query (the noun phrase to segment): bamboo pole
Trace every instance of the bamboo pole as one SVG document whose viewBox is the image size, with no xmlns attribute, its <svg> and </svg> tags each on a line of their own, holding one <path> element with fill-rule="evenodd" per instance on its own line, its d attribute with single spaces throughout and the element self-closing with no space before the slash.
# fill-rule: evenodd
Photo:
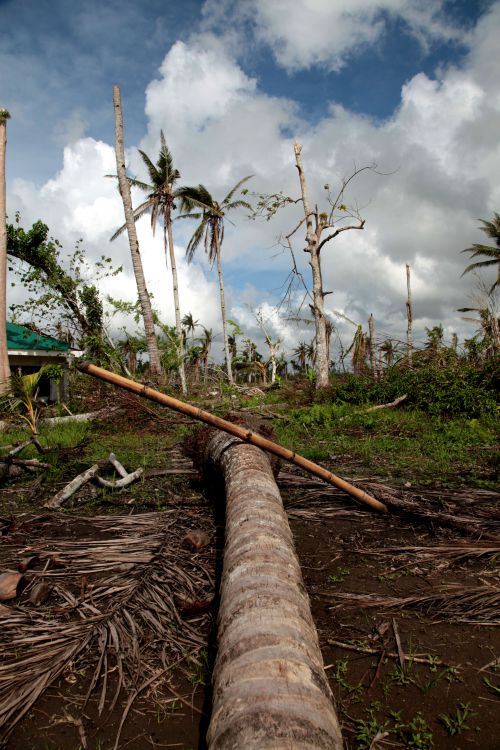
<svg viewBox="0 0 500 750">
<path fill-rule="evenodd" d="M 359 501 L 380 512 L 387 513 L 388 509 L 384 504 L 365 492 L 313 462 L 278 444 L 244 427 L 227 421 L 217 416 L 146 386 L 87 362 L 82 361 L 75 364 L 78 370 L 134 393 L 147 399 L 163 405 L 204 423 L 233 435 L 243 441 L 254 445 L 296 465 L 314 475 L 344 491 Z"/>
</svg>

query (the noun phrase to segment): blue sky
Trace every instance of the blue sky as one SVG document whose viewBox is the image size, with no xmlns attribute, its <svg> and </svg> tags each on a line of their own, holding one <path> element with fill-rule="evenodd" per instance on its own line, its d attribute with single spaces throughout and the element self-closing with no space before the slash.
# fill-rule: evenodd
<svg viewBox="0 0 500 750">
<path fill-rule="evenodd" d="M 28 222 L 42 217 L 66 245 L 82 235 L 90 257 L 97 256 L 121 210 L 103 175 L 112 168 L 114 129 L 111 84 L 121 84 L 131 170 L 140 174 L 137 146 L 154 155 L 162 128 L 185 180 L 204 183 L 222 196 L 243 175 L 254 173 L 254 190 L 297 193 L 291 139 L 300 138 L 312 188 L 322 201 L 321 183 L 345 176 L 354 164 L 376 162 L 390 176 L 359 181 L 351 197 L 366 212 L 367 230 L 337 244 L 325 259 L 325 274 L 334 291 L 332 307 L 363 323 L 373 311 L 381 332 L 404 337 L 404 263 L 413 266 L 418 329 L 443 321 L 448 334 L 472 335 L 471 326 L 461 320 L 455 309 L 467 303 L 473 279 L 459 279 L 465 261 L 458 251 L 481 238 L 476 221 L 499 209 L 499 174 L 500 65 L 497 43 L 500 26 L 500 2 L 393 0 L 192 0 L 139 3 L 117 0 L 76 4 L 61 0 L 0 0 L 0 104 L 10 110 L 8 153 L 9 214 L 19 208 Z M 238 228 L 229 229 L 224 252 L 231 314 L 255 330 L 252 310 L 263 303 L 275 332 L 289 343 L 306 332 L 293 331 L 270 311 L 289 266 L 286 254 L 274 259 L 278 234 L 294 224 L 291 212 L 268 224 L 238 221 Z M 181 265 L 181 307 L 219 328 L 215 279 L 200 255 L 191 269 Z M 158 282 L 162 248 L 147 234 L 147 224 L 141 229 L 152 287 Z M 172 316 L 166 275 L 155 295 L 167 319 Z M 189 226 L 182 226 L 176 236 L 180 257 L 189 236 Z M 120 287 L 133 296 L 130 271 Z M 121 263 L 126 245 L 110 246 Z M 349 336 L 349 325 L 337 318 L 339 330 Z"/>
</svg>

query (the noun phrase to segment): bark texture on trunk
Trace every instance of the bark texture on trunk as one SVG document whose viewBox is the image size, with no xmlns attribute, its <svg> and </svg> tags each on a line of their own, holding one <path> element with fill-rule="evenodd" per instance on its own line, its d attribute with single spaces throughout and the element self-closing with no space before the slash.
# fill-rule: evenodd
<svg viewBox="0 0 500 750">
<path fill-rule="evenodd" d="M 408 363 L 410 368 L 412 367 L 413 353 L 413 335 L 412 330 L 413 314 L 411 288 L 411 273 L 410 266 L 406 264 L 407 294 L 407 300 L 406 304 L 407 314 L 407 349 Z"/>
<path fill-rule="evenodd" d="M 368 321 L 370 342 L 369 340 L 369 349 L 370 367 L 373 379 L 377 379 L 376 355 L 375 344 L 375 331 L 373 315 L 374 314 L 370 314 Z"/>
<path fill-rule="evenodd" d="M 6 215 L 6 188 L 5 167 L 7 138 L 6 133 L 6 121 L 10 116 L 8 112 L 0 107 L 0 394 L 5 393 L 9 388 L 10 370 L 8 354 L 6 327 L 6 307 L 7 301 L 6 297 L 7 275 L 7 238 Z"/>
<path fill-rule="evenodd" d="M 207 445 L 206 456 L 223 474 L 226 491 L 226 534 L 218 629 L 218 651 L 213 678 L 213 710 L 208 735 L 209 750 L 339 750 L 343 747 L 340 729 L 322 659 L 318 639 L 286 515 L 268 458 L 261 450 L 218 431 Z"/>
<path fill-rule="evenodd" d="M 147 290 L 139 248 L 130 192 L 130 186 L 126 177 L 123 129 L 123 118 L 121 104 L 120 87 L 115 85 L 113 89 L 113 98 L 115 113 L 115 146 L 117 173 L 120 192 L 122 199 L 132 261 L 142 313 L 150 363 L 150 371 L 153 376 L 160 378 L 162 373 L 158 346 L 154 326 L 150 298 Z"/>
<path fill-rule="evenodd" d="M 173 290 L 173 294 L 175 313 L 175 320 L 176 334 L 178 341 L 177 350 L 178 348 L 179 363 L 178 370 L 181 383 L 182 394 L 187 394 L 187 388 L 185 372 L 185 354 L 181 318 L 179 296 L 178 279 L 172 229 L 172 220 L 170 215 L 164 218 L 167 224 L 166 229 L 168 234 L 164 235 L 164 241 L 168 239 L 168 250 L 171 267 Z"/>
<path fill-rule="evenodd" d="M 319 243 L 321 234 L 327 223 L 320 221 L 316 221 L 316 231 L 313 226 L 313 214 L 310 209 L 308 193 L 301 153 L 302 147 L 299 143 L 294 143 L 294 149 L 296 164 L 298 170 L 306 224 L 307 251 L 310 255 L 310 264 L 312 272 L 313 288 L 313 306 L 315 322 L 316 344 L 315 354 L 316 388 L 326 388 L 329 384 L 329 358 L 327 348 L 326 320 L 324 310 L 324 296 L 321 268 Z"/>
<path fill-rule="evenodd" d="M 223 330 L 224 346 L 228 379 L 229 383 L 233 384 L 234 382 L 232 370 L 232 363 L 227 328 L 227 321 L 224 289 L 222 269 L 219 237 L 217 233 L 216 240 L 216 252 L 217 268 L 219 283 L 221 309 L 221 313 Z"/>
</svg>

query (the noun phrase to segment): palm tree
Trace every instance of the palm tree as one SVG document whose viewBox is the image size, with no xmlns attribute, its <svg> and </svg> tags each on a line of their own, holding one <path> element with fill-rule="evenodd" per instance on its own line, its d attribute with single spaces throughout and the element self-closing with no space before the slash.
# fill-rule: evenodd
<svg viewBox="0 0 500 750">
<path fill-rule="evenodd" d="M 391 367 L 394 361 L 395 351 L 394 342 L 390 339 L 386 339 L 380 347 L 380 351 L 383 353 L 383 357 L 386 363 L 386 367 Z"/>
<path fill-rule="evenodd" d="M 293 354 L 296 356 L 300 371 L 300 372 L 304 373 L 306 368 L 306 363 L 309 353 L 309 346 L 304 342 L 299 342 L 298 346 L 293 350 Z"/>
<path fill-rule="evenodd" d="M 211 347 L 213 340 L 213 329 L 207 329 L 203 327 L 204 335 L 200 339 L 201 347 L 201 351 L 200 358 L 204 365 L 204 382 L 207 383 L 208 373 L 208 359 Z"/>
<path fill-rule="evenodd" d="M 148 194 L 147 199 L 140 204 L 133 212 L 135 222 L 146 213 L 150 212 L 152 230 L 154 235 L 158 219 L 162 219 L 165 256 L 169 255 L 173 284 L 173 292 L 175 312 L 175 324 L 179 350 L 179 363 L 178 368 L 181 381 L 182 392 L 187 393 L 184 363 L 184 350 L 180 310 L 177 273 L 172 231 L 172 212 L 176 208 L 175 200 L 181 198 L 185 188 L 175 189 L 175 184 L 180 177 L 180 172 L 174 168 L 172 156 L 166 143 L 163 131 L 160 131 L 160 150 L 156 166 L 145 152 L 139 149 L 139 152 L 148 171 L 150 183 L 146 183 L 129 177 L 128 181 L 131 186 L 139 188 Z M 126 224 L 117 230 L 111 239 L 113 240 L 123 232 Z"/>
<path fill-rule="evenodd" d="M 227 372 L 229 383 L 233 383 L 230 348 L 228 339 L 226 311 L 221 259 L 221 248 L 224 236 L 224 219 L 227 213 L 237 208 L 244 208 L 251 209 L 250 203 L 241 199 L 233 200 L 233 196 L 243 183 L 250 179 L 251 175 L 244 178 L 237 183 L 220 203 L 215 200 L 204 185 L 200 184 L 196 187 L 186 187 L 182 189 L 182 210 L 187 212 L 183 217 L 201 219 L 187 247 L 186 254 L 188 262 L 191 262 L 200 243 L 204 239 L 205 249 L 212 264 L 216 261 L 219 280 L 221 311 Z M 202 209 L 202 214 L 190 213 L 196 206 Z"/>
<path fill-rule="evenodd" d="M 196 328 L 199 324 L 199 320 L 194 320 L 192 313 L 189 312 L 183 316 L 181 323 L 187 334 L 191 333 L 191 345 L 194 346 L 194 332 Z"/>
<path fill-rule="evenodd" d="M 8 390 L 9 384 L 10 370 L 8 356 L 6 325 L 6 295 L 7 273 L 7 236 L 6 213 L 6 184 L 5 175 L 6 137 L 6 122 L 11 116 L 6 109 L 0 108 L 0 395 Z"/>
<path fill-rule="evenodd" d="M 490 290 L 490 294 L 500 283 L 500 215 L 494 211 L 494 216 L 493 221 L 480 220 L 484 226 L 480 228 L 487 236 L 495 241 L 496 247 L 489 245 L 475 244 L 461 251 L 471 253 L 471 258 L 481 256 L 485 256 L 487 259 L 470 264 L 464 271 L 462 276 L 472 270 L 497 265 L 497 278 Z"/>
</svg>

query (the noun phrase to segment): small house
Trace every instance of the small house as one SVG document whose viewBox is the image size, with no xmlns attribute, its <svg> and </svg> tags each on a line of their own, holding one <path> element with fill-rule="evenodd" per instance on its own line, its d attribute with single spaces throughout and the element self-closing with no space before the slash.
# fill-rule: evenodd
<svg viewBox="0 0 500 750">
<path fill-rule="evenodd" d="M 7 322 L 7 343 L 9 362 L 11 373 L 20 370 L 24 374 L 36 372 L 44 365 L 59 365 L 63 367 L 63 376 L 60 381 L 42 378 L 39 385 L 39 398 L 48 402 L 60 401 L 66 399 L 68 375 L 68 364 L 70 352 L 70 344 L 35 331 L 25 326 Z"/>
</svg>

